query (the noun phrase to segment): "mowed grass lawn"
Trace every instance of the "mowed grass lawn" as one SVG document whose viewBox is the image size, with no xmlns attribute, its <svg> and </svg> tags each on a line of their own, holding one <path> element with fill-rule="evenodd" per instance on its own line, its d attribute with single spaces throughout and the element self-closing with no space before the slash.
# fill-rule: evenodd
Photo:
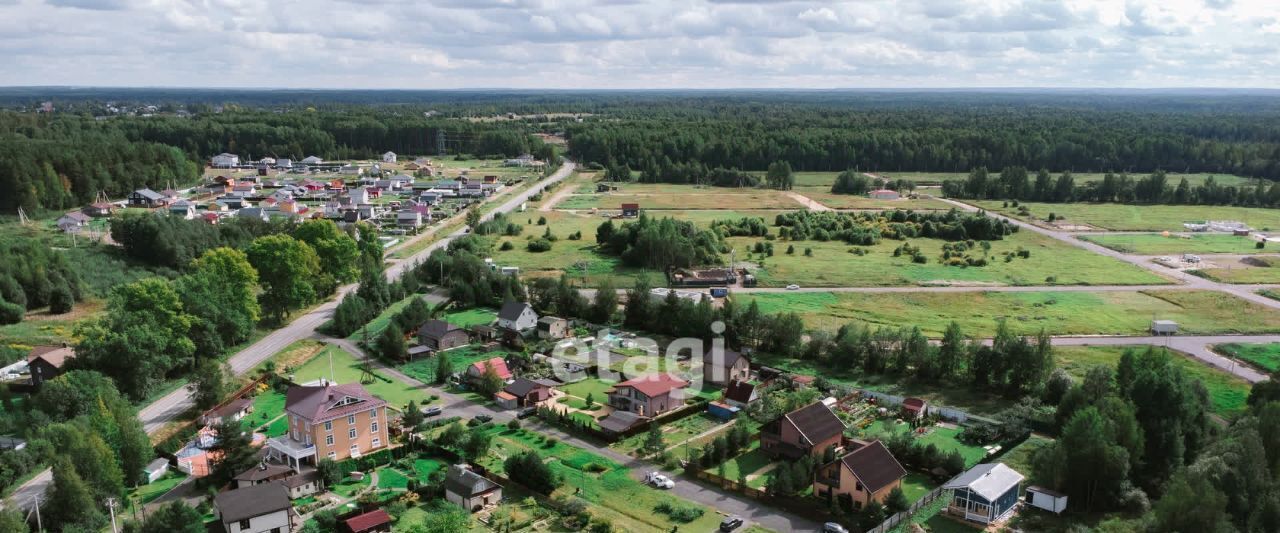
<svg viewBox="0 0 1280 533">
<path fill-rule="evenodd" d="M 1189 378 L 1201 381 L 1209 392 L 1210 400 L 1214 411 L 1223 415 L 1240 414 L 1246 407 L 1246 402 L 1250 389 L 1249 383 L 1187 355 L 1170 351 L 1170 358 L 1174 365 L 1182 369 Z M 1096 346 L 1063 346 L 1054 348 L 1055 360 L 1058 366 L 1066 370 L 1078 380 L 1082 379 L 1088 368 L 1097 365 L 1103 365 L 1114 369 L 1126 348 L 1142 351 L 1145 347 Z"/>
<path fill-rule="evenodd" d="M 1051 212 L 1059 217 L 1065 217 L 1066 223 L 1088 224 L 1103 229 L 1115 231 L 1184 231 L 1183 223 L 1211 220 L 1240 220 L 1255 229 L 1266 231 L 1280 226 L 1280 210 L 1275 209 L 1223 206 L 1147 205 L 1072 203 L 1061 204 L 1049 203 L 1020 202 L 1020 206 L 1027 207 L 1032 217 L 1038 220 L 1046 220 Z M 1005 207 L 1002 201 L 965 201 L 979 207 L 1006 215 L 1022 218 L 1015 207 Z"/>
<path fill-rule="evenodd" d="M 597 252 L 595 237 L 597 228 L 608 219 L 598 215 L 560 211 L 546 212 L 529 212 L 513 215 L 511 220 L 523 226 L 521 234 L 517 236 L 498 236 L 494 238 L 491 256 L 497 265 L 519 267 L 523 276 L 546 276 L 559 277 L 562 273 L 579 282 L 594 286 L 609 278 L 618 287 L 630 287 L 638 277 L 645 277 L 654 283 L 666 284 L 661 272 L 624 266 L 619 258 Z M 557 237 L 550 250 L 542 252 L 530 252 L 527 247 L 530 241 L 542 237 L 548 229 Z M 570 240 L 568 236 L 581 231 L 581 240 Z M 509 242 L 513 249 L 502 251 L 502 245 Z M 539 218 L 546 218 L 546 225 L 537 225 Z"/>
<path fill-rule="evenodd" d="M 1216 266 L 1197 270 L 1193 272 L 1203 277 L 1225 283 L 1248 284 L 1280 283 L 1280 258 L 1270 257 L 1249 257 L 1243 260 L 1229 259 L 1205 258 Z"/>
<path fill-rule="evenodd" d="M 171 490 L 187 478 L 187 475 L 172 469 L 170 472 L 166 474 L 156 481 L 138 487 L 132 491 L 132 495 L 136 498 L 138 502 L 145 504 L 155 500 Z"/>
<path fill-rule="evenodd" d="M 329 379 L 337 383 L 347 383 L 360 382 L 363 375 L 361 363 L 346 351 L 336 346 L 329 345 L 294 372 L 296 382 L 301 384 L 316 381 L 322 378 Z M 368 391 L 388 402 L 392 408 L 401 409 L 411 400 L 424 404 L 428 395 L 425 390 L 418 390 L 410 386 L 374 370 L 373 379 L 363 384 Z M 330 355 L 332 359 L 332 376 L 330 372 Z"/>
<path fill-rule="evenodd" d="M 446 314 L 444 320 L 450 323 L 464 328 L 473 326 L 490 324 L 496 320 L 496 311 L 486 308 L 473 308 Z"/>
<path fill-rule="evenodd" d="M 407 489 L 409 481 L 409 477 L 398 470 L 391 468 L 383 468 L 377 470 L 378 480 L 378 488 L 383 489 Z"/>
<path fill-rule="evenodd" d="M 916 325 L 929 337 L 940 337 L 950 322 L 958 322 L 967 336 L 992 337 L 999 320 L 1004 320 L 1015 334 L 1034 335 L 1042 329 L 1052 335 L 1147 335 L 1152 317 L 1177 321 L 1183 334 L 1239 333 L 1280 333 L 1280 312 L 1217 291 L 1171 290 L 1084 292 L 1086 291 L 861 293 L 844 292 L 782 293 L 751 293 L 734 296 L 744 305 L 754 298 L 764 313 L 797 312 L 809 328 L 833 330 L 846 323 L 891 327 Z"/>
<path fill-rule="evenodd" d="M 937 199 L 924 197 L 913 199 L 906 197 L 908 193 L 902 198 L 894 200 L 874 199 L 865 195 L 837 194 L 831 192 L 829 186 L 795 186 L 793 192 L 800 194 L 826 207 L 834 209 L 869 210 L 894 209 L 913 210 L 950 210 L 953 206 Z"/>
<path fill-rule="evenodd" d="M 570 196 L 556 206 L 557 209 L 588 209 L 595 208 L 618 212 L 622 203 L 637 203 L 643 209 L 661 210 L 676 209 L 728 209 L 732 210 L 755 209 L 799 209 L 805 207 L 784 192 L 772 189 L 717 187 L 676 184 L 657 184 L 623 183 L 617 185 L 619 190 L 606 193 L 577 194 Z"/>
<path fill-rule="evenodd" d="M 764 259 L 762 268 L 753 269 L 762 287 L 780 287 L 795 283 L 805 287 L 945 285 L 1099 285 L 1164 284 L 1167 280 L 1140 267 L 1090 252 L 1030 231 L 1022 231 L 998 241 L 992 241 L 987 266 L 948 266 L 941 263 L 943 239 L 912 239 L 907 242 L 922 249 L 928 263 L 916 264 L 906 255 L 895 257 L 893 251 L 905 242 L 884 239 L 876 245 L 855 247 L 841 242 L 825 241 L 773 241 L 774 255 Z M 738 260 L 744 259 L 743 252 L 762 240 L 758 238 L 736 237 L 727 240 L 739 251 Z M 1019 247 L 1031 252 L 1028 258 L 1015 257 L 1006 263 L 1002 256 L 1007 252 L 1016 252 Z M 863 256 L 851 252 L 854 248 L 866 251 Z M 794 254 L 785 253 L 789 246 L 795 246 Z M 982 257 L 980 249 L 969 255 Z M 812 256 L 805 256 L 805 249 L 812 249 Z"/>
<path fill-rule="evenodd" d="M 598 403 L 607 401 L 607 395 L 605 391 L 611 389 L 615 383 L 597 378 L 589 378 L 583 380 L 561 386 L 559 390 L 571 396 L 585 400 L 588 395 L 592 395 L 592 399 Z"/>
<path fill-rule="evenodd" d="M 657 490 L 642 484 L 622 465 L 610 459 L 552 439 L 553 445 L 544 436 L 525 430 L 509 430 L 502 426 L 491 426 L 488 430 L 494 437 L 490 453 L 479 461 L 481 465 L 497 473 L 505 474 L 503 462 L 506 457 L 526 451 L 533 451 L 546 460 L 551 469 L 561 475 L 562 483 L 556 494 L 576 495 L 590 503 L 590 512 L 595 516 L 603 516 L 610 519 L 615 527 L 630 531 L 672 531 L 675 525 L 682 531 L 713 531 L 721 518 L 714 510 L 705 508 L 702 517 L 689 523 L 672 522 L 666 515 L 655 512 L 655 507 L 662 502 L 678 506 L 697 506 L 670 493 Z"/>
<path fill-rule="evenodd" d="M 668 448 L 678 445 L 703 433 L 711 430 L 724 422 L 709 416 L 704 413 L 687 417 L 674 422 L 660 425 L 664 443 Z M 648 432 L 642 432 L 613 444 L 611 446 L 624 451 L 630 452 L 642 447 L 648 436 Z"/>
<path fill-rule="evenodd" d="M 1235 358 L 1242 360 L 1268 371 L 1280 370 L 1280 344 L 1274 343 L 1259 344 L 1253 343 L 1229 343 L 1214 346 L 1214 351 Z"/>
<path fill-rule="evenodd" d="M 924 435 L 914 437 L 922 445 L 932 444 L 943 453 L 948 453 L 953 450 L 957 451 L 965 458 L 966 467 L 971 467 L 981 462 L 986 455 L 986 450 L 980 446 L 969 445 L 960 441 L 958 435 L 963 432 L 963 428 L 950 428 L 934 426 Z M 892 420 L 878 420 L 862 430 L 861 434 L 866 437 L 879 438 L 883 440 L 890 435 L 912 431 L 907 423 L 898 423 Z"/>
<path fill-rule="evenodd" d="M 245 427 L 256 429 L 284 414 L 285 394 L 269 389 L 253 397 L 253 411 L 243 419 Z"/>
<path fill-rule="evenodd" d="M 916 501 L 939 485 L 931 480 L 927 475 L 916 472 L 908 472 L 906 476 L 902 479 L 901 488 L 908 501 L 912 503 Z"/>
<path fill-rule="evenodd" d="M 436 383 L 436 371 L 438 364 L 437 357 L 443 356 L 449 358 L 453 371 L 459 373 L 465 372 L 466 368 L 475 362 L 490 359 L 494 357 L 505 357 L 508 353 L 499 351 L 485 351 L 477 346 L 468 346 L 442 352 L 444 354 L 420 358 L 411 362 L 398 365 L 397 369 L 407 375 L 425 383 Z"/>
<path fill-rule="evenodd" d="M 1148 234 L 1097 234 L 1081 235 L 1080 239 L 1098 244 L 1121 252 L 1141 255 L 1208 254 L 1240 254 L 1273 253 L 1278 249 L 1257 249 L 1255 240 L 1249 237 L 1224 234 L 1194 233 L 1173 233 L 1166 235 L 1162 233 L 1150 233 Z"/>
</svg>

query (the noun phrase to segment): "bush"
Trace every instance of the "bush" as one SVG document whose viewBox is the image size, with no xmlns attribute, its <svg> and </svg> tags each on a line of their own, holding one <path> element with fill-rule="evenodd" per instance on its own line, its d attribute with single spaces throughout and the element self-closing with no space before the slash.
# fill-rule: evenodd
<svg viewBox="0 0 1280 533">
<path fill-rule="evenodd" d="M 508 251 L 514 249 L 514 244 L 510 241 L 504 241 L 500 247 L 500 250 L 504 251 Z"/>
<path fill-rule="evenodd" d="M 552 247 L 552 243 L 548 240 L 543 238 L 530 241 L 527 245 L 527 250 L 531 252 L 538 253 L 549 251 Z"/>
<path fill-rule="evenodd" d="M 705 511 L 700 507 L 689 505 L 674 504 L 665 501 L 655 505 L 655 511 L 666 515 L 673 521 L 684 523 L 689 523 L 703 516 Z"/>
<path fill-rule="evenodd" d="M 506 427 L 511 430 L 519 430 L 521 427 L 520 421 L 513 419 L 506 424 Z"/>
<path fill-rule="evenodd" d="M 537 222 L 537 225 L 541 226 L 545 226 L 547 224 L 547 220 L 545 216 L 540 216 L 540 217 Z"/>
<path fill-rule="evenodd" d="M 15 324 L 21 322 L 24 316 L 24 311 L 23 307 L 16 304 L 0 301 L 0 324 Z"/>
</svg>

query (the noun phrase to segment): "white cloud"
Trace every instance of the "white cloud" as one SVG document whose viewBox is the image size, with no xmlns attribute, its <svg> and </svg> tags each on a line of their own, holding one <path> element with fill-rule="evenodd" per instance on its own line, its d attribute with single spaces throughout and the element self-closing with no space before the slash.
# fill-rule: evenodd
<svg viewBox="0 0 1280 533">
<path fill-rule="evenodd" d="M 730 87 L 1205 86 L 1279 86 L 1280 21 L 1272 0 L 579 0 L 39 0 L 0 0 L 0 57 L 6 57 L 0 85 L 257 86 L 416 88 L 489 87 L 607 88 L 636 87 Z"/>
</svg>

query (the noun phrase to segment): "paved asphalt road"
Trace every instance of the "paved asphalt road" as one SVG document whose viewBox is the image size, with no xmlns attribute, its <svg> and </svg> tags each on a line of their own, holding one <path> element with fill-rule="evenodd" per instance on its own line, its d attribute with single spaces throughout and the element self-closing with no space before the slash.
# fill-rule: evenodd
<svg viewBox="0 0 1280 533">
<path fill-rule="evenodd" d="M 340 287 L 333 298 L 232 356 L 226 361 L 236 375 L 245 374 L 288 345 L 299 340 L 314 336 L 317 328 L 330 318 L 342 296 L 355 289 L 356 284 Z M 191 390 L 180 388 L 140 409 L 138 415 L 146 432 L 153 433 L 189 410 L 191 405 Z M 493 213 L 513 211 L 539 191 L 568 177 L 576 167 L 573 162 L 566 161 L 555 173 L 507 200 L 483 219 L 490 219 Z M 36 495 L 43 494 L 52 480 L 50 471 L 46 470 L 17 489 L 6 499 L 6 503 L 14 503 L 24 510 L 30 508 Z M 431 252 L 448 244 L 453 239 L 466 234 L 467 228 L 462 228 L 452 233 L 412 256 L 390 264 L 386 270 L 388 277 L 394 281 L 405 271 L 428 256 Z"/>
<path fill-rule="evenodd" d="M 747 497 L 707 486 L 677 472 L 664 471 L 678 480 L 671 492 L 681 498 L 711 507 L 723 515 L 737 515 L 747 522 L 744 526 L 754 523 L 775 531 L 803 532 L 820 531 L 821 524 L 784 511 L 764 506 Z M 369 358 L 358 346 L 344 339 L 318 336 L 324 342 L 340 346 L 354 356 L 368 361 L 378 371 L 421 390 L 424 396 L 434 394 L 441 398 L 442 416 L 469 418 L 482 414 L 492 416 L 495 423 L 503 424 L 514 418 L 514 411 L 494 409 L 487 405 L 476 403 L 427 384 L 406 375 L 374 358 Z M 531 418 L 521 422 L 525 427 L 553 436 L 561 441 L 605 456 L 626 466 L 638 481 L 649 471 L 663 471 L 661 466 L 623 454 L 570 434 Z"/>
</svg>

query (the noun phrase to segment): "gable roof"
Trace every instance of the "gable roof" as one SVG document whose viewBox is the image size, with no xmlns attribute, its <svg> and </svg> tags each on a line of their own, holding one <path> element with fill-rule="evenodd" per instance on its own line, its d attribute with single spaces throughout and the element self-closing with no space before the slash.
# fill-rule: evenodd
<svg viewBox="0 0 1280 533">
<path fill-rule="evenodd" d="M 545 389 L 550 388 L 543 384 L 526 378 L 516 378 L 512 383 L 506 386 L 503 390 L 508 393 L 518 397 L 523 397 L 538 389 Z"/>
<path fill-rule="evenodd" d="M 923 409 L 926 405 L 926 401 L 919 398 L 910 397 L 905 399 L 902 404 L 905 409 L 913 411 L 918 411 Z"/>
<path fill-rule="evenodd" d="M 91 220 L 90 216 L 80 211 L 72 211 L 74 212 L 69 212 L 61 216 L 58 220 L 69 219 L 78 223 L 82 223 L 87 222 Z"/>
<path fill-rule="evenodd" d="M 639 203 L 621 203 L 621 209 L 626 210 L 635 210 L 639 209 Z"/>
<path fill-rule="evenodd" d="M 675 389 L 682 389 L 690 384 L 688 381 L 678 378 L 667 372 L 662 372 L 632 379 L 615 385 L 615 388 L 620 387 L 631 387 L 650 397 L 659 396 L 670 392 Z"/>
<path fill-rule="evenodd" d="M 966 488 L 978 494 L 989 501 L 994 501 L 1011 488 L 1025 479 L 1023 475 L 1002 463 L 988 463 L 978 465 L 954 478 L 942 487 L 949 490 Z"/>
<path fill-rule="evenodd" d="M 736 364 L 739 360 L 745 358 L 741 353 L 733 350 L 725 349 L 722 351 L 723 355 L 720 359 L 719 366 L 725 368 L 730 368 Z M 713 365 L 717 364 L 715 355 L 717 353 L 713 350 L 704 353 L 702 357 L 702 361 L 704 365 Z"/>
<path fill-rule="evenodd" d="M 231 523 L 267 514 L 289 510 L 292 506 L 287 491 L 283 485 L 276 483 L 263 483 L 220 493 L 215 496 L 215 506 L 219 512 L 221 523 Z"/>
<path fill-rule="evenodd" d="M 385 405 L 386 402 L 370 393 L 358 382 L 338 385 L 304 386 L 289 387 L 286 394 L 286 411 L 297 415 L 314 423 L 332 419 Z M 355 402 L 344 403 L 349 398 Z"/>
<path fill-rule="evenodd" d="M 148 188 L 138 189 L 134 193 L 145 198 L 149 200 L 160 200 L 165 197 L 159 193 Z"/>
<path fill-rule="evenodd" d="M 292 468 L 288 466 L 276 463 L 260 463 L 236 475 L 233 480 L 240 481 L 257 481 L 269 479 L 273 477 L 280 476 L 292 472 Z"/>
<path fill-rule="evenodd" d="M 846 429 L 844 425 L 825 403 L 818 401 L 810 404 L 783 415 L 784 419 L 794 425 L 804 439 L 811 445 L 824 441 L 842 433 Z"/>
<path fill-rule="evenodd" d="M 444 484 L 446 491 L 466 497 L 474 496 L 502 487 L 471 470 L 465 465 L 451 465 L 447 471 Z"/>
<path fill-rule="evenodd" d="M 491 365 L 498 376 L 504 380 L 510 379 L 512 375 L 506 364 L 505 360 L 500 357 L 494 357 L 487 360 L 473 362 L 468 369 L 475 371 L 475 375 L 480 376 L 484 374 L 486 364 Z"/>
<path fill-rule="evenodd" d="M 247 408 L 252 404 L 252 400 L 245 398 L 237 398 L 220 407 L 213 408 L 204 413 L 205 416 L 215 416 L 220 418 L 232 415 Z"/>
<path fill-rule="evenodd" d="M 46 363 L 55 368 L 62 368 L 66 361 L 75 357 L 74 347 L 62 345 L 52 345 L 48 346 L 37 346 L 32 349 L 27 358 L 28 364 L 38 359 L 42 360 Z"/>
<path fill-rule="evenodd" d="M 505 302 L 498 314 L 498 318 L 502 320 L 514 321 L 518 319 L 525 310 L 530 307 L 528 303 L 511 301 L 513 302 Z"/>
<path fill-rule="evenodd" d="M 346 527 L 351 531 L 364 531 L 379 526 L 391 523 L 391 516 L 384 510 L 379 508 L 353 517 L 345 520 Z"/>
<path fill-rule="evenodd" d="M 443 320 L 434 319 L 428 321 L 421 326 L 418 331 L 419 336 L 423 336 L 435 339 L 440 339 L 447 333 L 458 330 L 462 330 L 461 327 L 447 322 Z"/>
<path fill-rule="evenodd" d="M 871 493 L 878 491 L 906 475 L 906 471 L 891 453 L 878 439 L 858 448 L 843 456 L 840 460 L 866 488 Z"/>
<path fill-rule="evenodd" d="M 749 382 L 741 381 L 734 379 L 729 382 L 725 390 L 724 395 L 725 399 L 743 403 L 748 403 L 756 387 Z"/>
<path fill-rule="evenodd" d="M 169 460 L 162 458 L 157 458 L 149 463 L 145 468 L 144 466 L 144 472 L 150 473 L 155 472 L 168 467 L 169 465 Z"/>
<path fill-rule="evenodd" d="M 605 430 L 617 433 L 625 431 L 631 428 L 641 421 L 642 417 L 630 411 L 615 410 L 605 418 L 598 421 L 598 425 Z"/>
<path fill-rule="evenodd" d="M 295 488 L 311 482 L 320 480 L 319 471 L 312 469 L 301 473 L 287 477 L 279 481 L 285 486 L 289 488 Z"/>
</svg>

